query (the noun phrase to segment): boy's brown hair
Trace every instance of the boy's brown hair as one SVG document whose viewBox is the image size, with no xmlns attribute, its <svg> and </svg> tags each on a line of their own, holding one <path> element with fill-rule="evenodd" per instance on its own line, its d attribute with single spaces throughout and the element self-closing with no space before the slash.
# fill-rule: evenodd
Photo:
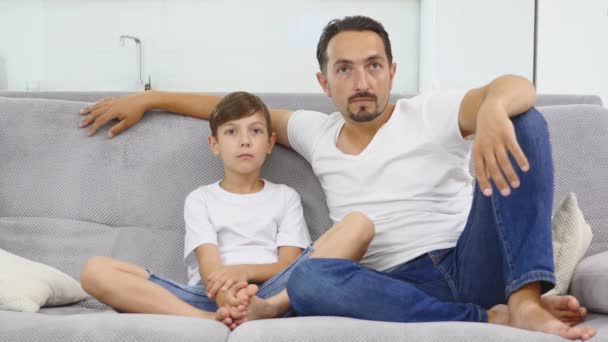
<svg viewBox="0 0 608 342">
<path fill-rule="evenodd" d="M 265 119 L 267 128 L 267 133 L 270 138 L 271 132 L 272 134 L 271 120 L 268 108 L 258 96 L 244 91 L 239 91 L 230 93 L 222 98 L 220 102 L 213 108 L 209 121 L 212 134 L 217 139 L 217 130 L 221 125 L 231 121 L 251 116 L 258 112 L 262 113 Z"/>
</svg>

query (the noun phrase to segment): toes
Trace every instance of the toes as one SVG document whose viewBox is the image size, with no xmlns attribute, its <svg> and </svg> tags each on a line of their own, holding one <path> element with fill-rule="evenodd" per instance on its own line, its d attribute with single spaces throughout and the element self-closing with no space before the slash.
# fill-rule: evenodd
<svg viewBox="0 0 608 342">
<path fill-rule="evenodd" d="M 250 296 L 255 296 L 257 293 L 259 289 L 257 285 L 253 284 L 251 284 L 247 286 L 247 294 Z"/>
<path fill-rule="evenodd" d="M 568 295 L 567 297 L 566 295 L 567 301 L 566 300 L 567 306 L 568 310 L 577 311 L 580 309 L 580 304 L 576 298 L 572 296 Z"/>
</svg>

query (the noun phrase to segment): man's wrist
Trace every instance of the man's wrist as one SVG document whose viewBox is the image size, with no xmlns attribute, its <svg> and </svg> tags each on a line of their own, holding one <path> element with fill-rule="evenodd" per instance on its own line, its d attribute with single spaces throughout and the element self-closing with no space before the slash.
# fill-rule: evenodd
<svg viewBox="0 0 608 342">
<path fill-rule="evenodd" d="M 161 93 L 157 91 L 151 90 L 149 90 L 142 93 L 140 93 L 142 102 L 146 111 L 158 108 L 160 108 L 161 104 Z"/>
</svg>

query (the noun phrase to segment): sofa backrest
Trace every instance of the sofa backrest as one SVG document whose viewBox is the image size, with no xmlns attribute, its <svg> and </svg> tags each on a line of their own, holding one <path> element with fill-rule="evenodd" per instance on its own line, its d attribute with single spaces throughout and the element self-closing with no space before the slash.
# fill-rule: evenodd
<svg viewBox="0 0 608 342">
<path fill-rule="evenodd" d="M 99 92 L 78 92 L 62 91 L 38 92 L 0 91 L 0 97 L 35 98 L 58 99 L 63 100 L 87 102 L 94 102 L 102 98 L 132 94 L 131 92 L 119 92 L 115 91 Z M 316 110 L 329 113 L 335 111 L 334 107 L 329 98 L 321 93 L 302 93 L 292 94 L 270 93 L 259 93 L 260 96 L 269 103 L 275 103 L 276 108 L 282 108 L 281 104 L 285 101 L 288 103 L 306 103 L 309 107 L 301 107 L 310 110 Z M 577 94 L 539 94 L 537 98 L 536 106 L 562 105 L 569 104 L 589 104 L 602 105 L 601 97 L 597 95 Z M 394 94 L 393 99 L 401 97 L 410 97 L 415 95 L 414 93 Z M 224 93 L 215 93 L 218 94 L 226 94 Z"/>
<path fill-rule="evenodd" d="M 86 103 L 60 100 L 0 98 L 0 231 L 0 247 L 32 259 L 46 262 L 76 276 L 87 256 L 99 254 L 109 255 L 147 266 L 177 280 L 183 280 L 185 276 L 182 260 L 183 236 L 183 203 L 188 193 L 199 186 L 219 179 L 222 175 L 221 162 L 208 151 L 206 139 L 210 132 L 207 121 L 156 112 L 148 113 L 141 122 L 126 133 L 109 140 L 105 136 L 106 128 L 90 139 L 77 124 L 84 118 L 77 113 Z M 608 250 L 608 184 L 605 180 L 608 168 L 608 110 L 595 104 L 540 107 L 549 124 L 553 143 L 556 172 L 556 193 L 554 209 L 569 192 L 576 192 L 581 207 L 595 234 L 589 254 Z M 308 163 L 293 151 L 277 146 L 264 167 L 262 176 L 274 182 L 287 184 L 300 192 L 306 218 L 312 237 L 316 238 L 331 225 L 323 192 Z M 335 110 L 331 102 L 318 102 L 318 97 L 294 94 L 269 94 L 261 96 L 269 106 L 290 109 L 311 109 L 329 112 Z M 55 228 L 64 238 L 53 236 Z M 29 218 L 25 223 L 14 218 Z"/>
</svg>

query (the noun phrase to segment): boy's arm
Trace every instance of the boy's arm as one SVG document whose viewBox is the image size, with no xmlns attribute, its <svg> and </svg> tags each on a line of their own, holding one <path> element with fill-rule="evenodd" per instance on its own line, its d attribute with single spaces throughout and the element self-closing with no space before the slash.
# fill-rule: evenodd
<svg viewBox="0 0 608 342">
<path fill-rule="evenodd" d="M 119 120 L 117 124 L 111 127 L 108 133 L 108 137 L 116 136 L 137 123 L 143 116 L 146 111 L 154 109 L 159 109 L 187 116 L 208 120 L 212 110 L 222 97 L 218 96 L 189 93 L 176 93 L 153 91 L 148 91 L 140 93 L 104 99 L 99 101 L 92 105 L 82 109 L 79 114 L 88 115 L 81 123 L 80 127 L 86 127 L 90 125 L 89 135 L 93 135 L 103 126 L 114 119 Z M 277 136 L 277 142 L 290 148 L 287 136 L 287 123 L 292 112 L 288 110 L 276 109 L 270 109 L 272 128 Z"/>
<path fill-rule="evenodd" d="M 207 279 L 215 284 L 226 284 L 223 287 L 215 286 L 208 290 L 213 294 L 218 291 L 224 291 L 230 287 L 233 281 L 245 280 L 249 283 L 262 283 L 283 270 L 299 257 L 302 252 L 302 248 L 289 246 L 283 246 L 278 248 L 279 259 L 276 263 L 262 264 L 244 264 L 218 267 Z M 231 282 L 227 282 L 230 278 Z"/>
<path fill-rule="evenodd" d="M 201 279 L 206 289 L 208 289 L 208 282 L 207 280 L 210 275 L 223 266 L 219 253 L 217 245 L 213 244 L 203 244 L 196 248 L 195 252 L 198 262 Z"/>
</svg>

